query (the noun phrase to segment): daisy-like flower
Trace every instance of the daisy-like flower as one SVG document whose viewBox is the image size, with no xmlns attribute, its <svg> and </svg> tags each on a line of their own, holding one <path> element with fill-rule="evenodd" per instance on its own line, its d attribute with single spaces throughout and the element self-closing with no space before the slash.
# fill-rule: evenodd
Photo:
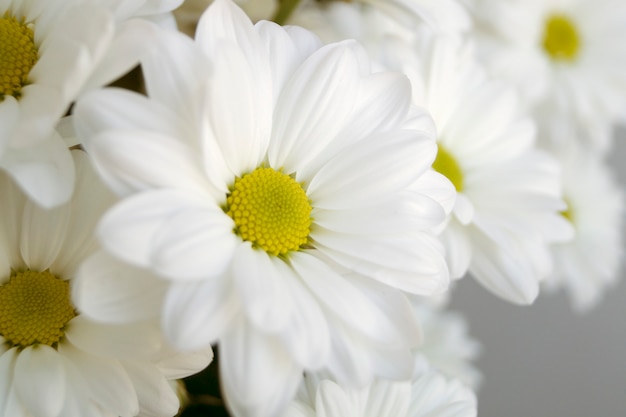
<svg viewBox="0 0 626 417">
<path fill-rule="evenodd" d="M 395 45 L 393 54 L 389 54 L 388 66 L 402 70 L 411 78 L 415 100 L 432 114 L 437 128 L 438 155 L 433 165 L 434 169 L 448 177 L 457 190 L 457 200 L 442 235 L 452 276 L 459 279 L 468 271 L 483 285 L 497 295 L 513 303 L 530 304 L 538 295 L 539 283 L 551 270 L 549 243 L 571 238 L 572 230 L 559 213 L 566 206 L 562 199 L 558 164 L 547 154 L 535 148 L 535 128 L 531 120 L 522 113 L 515 91 L 503 83 L 487 78 L 475 59 L 472 49 L 456 38 L 424 37 L 411 45 Z"/>
<path fill-rule="evenodd" d="M 0 177 L 0 187 L 2 191 L 0 232 L 0 408 L 4 416 L 21 417 L 35 417 L 134 416 L 139 414 L 149 416 L 173 416 L 178 410 L 178 399 L 166 380 L 186 376 L 205 367 L 212 357 L 210 350 L 188 355 L 176 354 L 164 344 L 156 323 L 146 321 L 122 325 L 111 325 L 93 322 L 81 314 L 72 303 L 70 293 L 72 282 L 81 261 L 98 247 L 93 235 L 95 224 L 104 210 L 114 201 L 110 192 L 101 184 L 82 151 L 73 151 L 78 177 L 74 197 L 66 204 L 51 210 L 43 209 L 27 198 L 5 174 Z"/>
<path fill-rule="evenodd" d="M 616 183 L 609 170 L 601 158 L 583 151 L 580 147 L 571 146 L 566 149 L 559 149 L 558 158 L 561 163 L 563 174 L 564 197 L 569 206 L 561 213 L 574 226 L 575 236 L 571 242 L 554 245 L 555 271 L 545 282 L 547 288 L 565 288 L 569 294 L 573 308 L 580 312 L 587 312 L 601 301 L 606 290 L 617 283 L 619 268 L 623 259 L 623 248 L 622 235 L 624 216 L 624 190 Z"/>
<path fill-rule="evenodd" d="M 282 417 L 313 417 L 317 416 L 334 417 L 475 417 L 477 413 L 476 397 L 472 391 L 455 379 L 448 379 L 429 367 L 427 363 L 419 360 L 411 379 L 406 381 L 393 381 L 378 379 L 366 387 L 358 389 L 343 386 L 332 379 L 321 375 L 306 374 L 296 398 L 288 407 Z"/>
<path fill-rule="evenodd" d="M 166 292 L 157 312 L 146 302 L 146 309 L 160 315 L 165 333 L 176 347 L 187 350 L 218 343 L 221 349 L 220 369 L 226 398 L 234 415 L 273 415 L 290 399 L 303 370 L 327 368 L 340 380 L 353 385 L 366 383 L 376 374 L 401 379 L 411 372 L 410 350 L 420 339 L 410 306 L 402 291 L 428 296 L 446 290 L 449 277 L 441 245 L 432 232 L 446 217 L 437 196 L 454 197 L 449 181 L 429 169 L 436 152 L 431 117 L 411 106 L 409 81 L 398 73 L 370 73 L 369 61 L 360 47 L 353 41 L 322 46 L 315 36 L 301 28 L 285 28 L 263 21 L 255 25 L 229 0 L 214 1 L 200 21 L 195 42 L 181 34 L 163 30 L 159 50 L 142 60 L 149 97 L 112 88 L 90 93 L 76 104 L 75 125 L 103 178 L 118 194 L 128 196 L 104 216 L 98 233 L 109 256 L 155 272 L 161 279 L 144 283 L 147 290 L 163 284 Z M 86 302 L 78 305 L 100 320 L 113 320 L 115 301 L 121 309 L 132 308 L 125 292 L 141 293 L 136 283 L 120 280 L 118 289 L 98 293 L 100 298 L 112 300 L 106 315 Z M 108 262 L 102 254 L 83 270 L 84 282 L 100 289 L 96 271 Z M 92 299 L 93 292 L 87 284 L 79 298 Z"/>
<path fill-rule="evenodd" d="M 622 41 L 626 36 L 626 9 L 621 2 L 610 0 L 515 0 L 509 1 L 475 0 L 474 12 L 477 22 L 477 33 L 481 54 L 494 75 L 507 78 L 517 85 L 539 123 L 541 140 L 550 140 L 559 145 L 578 138 L 597 150 L 606 151 L 611 145 L 612 124 L 626 117 L 626 45 Z"/>
<path fill-rule="evenodd" d="M 82 90 L 110 82 L 136 65 L 140 48 L 150 32 L 149 27 L 138 22 L 117 25 L 112 11 L 88 1 L 2 0 L 0 6 L 0 125 L 0 168 L 10 174 L 30 197 L 43 206 L 50 207 L 68 201 L 73 187 L 74 169 L 67 145 L 54 130 L 55 125 L 68 110 L 72 102 Z"/>
</svg>

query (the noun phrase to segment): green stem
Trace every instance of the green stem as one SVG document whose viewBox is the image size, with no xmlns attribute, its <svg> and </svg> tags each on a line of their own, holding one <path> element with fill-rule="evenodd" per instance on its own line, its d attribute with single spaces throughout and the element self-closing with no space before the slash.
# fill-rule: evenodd
<svg viewBox="0 0 626 417">
<path fill-rule="evenodd" d="M 279 7 L 272 19 L 275 22 L 280 25 L 284 25 L 292 13 L 298 5 L 300 0 L 279 0 Z"/>
</svg>

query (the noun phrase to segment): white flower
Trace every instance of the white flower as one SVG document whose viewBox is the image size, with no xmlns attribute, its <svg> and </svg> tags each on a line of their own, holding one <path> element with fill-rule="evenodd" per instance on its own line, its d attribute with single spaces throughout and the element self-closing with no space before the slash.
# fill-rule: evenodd
<svg viewBox="0 0 626 417">
<path fill-rule="evenodd" d="M 129 195 L 104 216 L 99 235 L 109 255 L 157 273 L 167 285 L 161 309 L 163 327 L 172 344 L 184 350 L 219 343 L 221 350 L 220 368 L 225 395 L 234 415 L 271 415 L 289 400 L 303 369 L 328 368 L 339 380 L 362 385 L 379 373 L 396 379 L 410 374 L 410 350 L 418 341 L 419 334 L 408 303 L 401 291 L 430 295 L 447 289 L 448 274 L 441 246 L 431 231 L 445 219 L 443 209 L 430 192 L 454 196 L 448 181 L 428 169 L 436 152 L 431 118 L 410 106 L 410 88 L 405 77 L 392 73 L 370 74 L 369 60 L 354 41 L 323 46 L 310 32 L 294 27 L 284 29 L 267 21 L 253 25 L 241 10 L 226 0 L 217 0 L 201 18 L 195 43 L 183 35 L 163 30 L 159 50 L 142 61 L 149 97 L 113 89 L 91 92 L 76 105 L 76 126 L 104 179 L 118 194 Z M 116 301 L 129 284 L 119 283 L 121 288 L 99 296 Z M 96 308 L 88 313 L 104 321 L 113 319 Z M 98 260 L 83 272 L 87 283 Z M 120 309 L 129 308 L 127 298 L 119 301 Z M 78 303 L 88 312 L 90 303 Z M 414 192 L 406 188 L 417 181 Z M 145 306 L 153 314 L 153 303 Z"/>
<path fill-rule="evenodd" d="M 137 415 L 170 416 L 177 412 L 179 402 L 166 380 L 189 375 L 205 366 L 212 357 L 210 349 L 196 354 L 182 355 L 175 353 L 164 344 L 156 323 L 146 321 L 134 324 L 112 325 L 93 322 L 74 307 L 70 295 L 70 289 L 80 262 L 98 247 L 93 234 L 95 225 L 101 214 L 113 201 L 113 197 L 98 180 L 82 151 L 73 151 L 78 177 L 75 195 L 68 203 L 51 210 L 44 210 L 26 198 L 6 175 L 0 176 L 1 203 L 0 246 L 0 407 L 4 416 L 19 417 L 34 417 L 133 416 Z"/>
<path fill-rule="evenodd" d="M 570 145 L 568 149 L 560 149 L 558 155 L 563 173 L 564 197 L 569 207 L 562 213 L 573 225 L 576 237 L 570 242 L 554 245 L 555 271 L 546 281 L 546 287 L 565 288 L 569 294 L 574 309 L 580 312 L 588 311 L 600 302 L 606 290 L 617 283 L 619 269 L 623 260 L 623 248 L 622 235 L 624 216 L 624 190 L 616 183 L 604 161 L 595 155 L 591 155 L 579 147 Z"/>
<path fill-rule="evenodd" d="M 411 380 L 403 381 L 393 381 L 378 379 L 362 389 L 355 389 L 343 386 L 330 378 L 319 375 L 306 374 L 297 397 L 288 407 L 282 417 L 313 417 L 317 416 L 330 417 L 475 417 L 477 413 L 476 397 L 474 393 L 457 380 L 449 380 L 422 362 L 418 364 Z"/>
<path fill-rule="evenodd" d="M 626 45 L 623 41 L 626 36 L 626 9 L 621 2 L 610 0 L 515 0 L 511 1 L 475 0 L 475 11 L 480 49 L 485 60 L 494 74 L 512 80 L 519 88 L 539 122 L 541 140 L 551 140 L 560 146 L 578 136 L 588 146 L 605 152 L 611 144 L 611 124 L 626 117 Z"/>
<path fill-rule="evenodd" d="M 149 30 L 139 22 L 116 25 L 111 11 L 87 1 L 72 2 L 55 0 L 2 0 L 0 6 L 0 102 L 0 168 L 10 174 L 30 197 L 43 206 L 50 207 L 68 201 L 73 186 L 74 169 L 67 145 L 54 130 L 54 126 L 68 110 L 71 103 L 82 90 L 107 83 L 122 75 L 138 62 L 137 55 Z"/>
<path fill-rule="evenodd" d="M 487 78 L 476 62 L 472 49 L 455 38 L 431 37 L 424 36 L 412 45 L 394 45 L 394 56 L 390 51 L 388 65 L 392 68 L 399 68 L 411 78 L 415 101 L 430 111 L 436 123 L 439 153 L 432 167 L 451 180 L 458 192 L 452 215 L 441 236 L 445 246 L 452 277 L 461 277 L 468 271 L 483 285 L 497 295 L 512 302 L 523 304 L 532 302 L 538 294 L 539 282 L 552 270 L 549 243 L 571 238 L 572 230 L 558 212 L 566 207 L 560 195 L 561 188 L 558 164 L 546 154 L 534 148 L 535 130 L 532 121 L 522 113 L 515 92 L 505 84 Z"/>
</svg>

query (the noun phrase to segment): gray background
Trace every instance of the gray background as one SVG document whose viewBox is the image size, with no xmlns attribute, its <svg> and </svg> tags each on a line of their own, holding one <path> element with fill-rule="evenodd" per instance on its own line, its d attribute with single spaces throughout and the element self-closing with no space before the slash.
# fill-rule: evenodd
<svg viewBox="0 0 626 417">
<path fill-rule="evenodd" d="M 621 282 L 607 294 L 603 303 L 589 313 L 584 315 L 572 312 L 565 294 L 541 295 L 533 305 L 526 307 L 515 306 L 500 300 L 488 293 L 470 278 L 462 279 L 453 294 L 451 309 L 464 313 L 469 321 L 470 333 L 483 344 L 483 352 L 477 364 L 484 377 L 479 393 L 478 416 L 483 417 L 626 417 L 626 282 Z M 626 187 L 626 129 L 617 133 L 614 153 L 610 156 L 609 161 L 621 186 Z M 623 264 L 620 275 L 622 281 L 626 281 L 626 269 Z"/>
</svg>

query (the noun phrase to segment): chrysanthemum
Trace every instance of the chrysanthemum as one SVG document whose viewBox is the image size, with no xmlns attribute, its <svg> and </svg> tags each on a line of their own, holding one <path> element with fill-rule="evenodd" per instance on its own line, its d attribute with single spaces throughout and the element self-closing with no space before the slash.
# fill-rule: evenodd
<svg viewBox="0 0 626 417">
<path fill-rule="evenodd" d="M 195 43 L 184 35 L 163 31 L 159 50 L 142 61 L 149 97 L 110 88 L 89 94 L 76 105 L 76 126 L 104 179 L 119 194 L 129 196 L 106 214 L 100 228 L 100 238 L 109 253 L 138 267 L 151 269 L 168 284 L 162 307 L 162 325 L 172 344 L 184 350 L 219 342 L 221 375 L 227 400 L 236 415 L 271 415 L 289 400 L 303 369 L 328 368 L 341 381 L 361 385 L 377 374 L 403 378 L 409 371 L 410 350 L 419 337 L 408 302 L 399 290 L 426 295 L 442 292 L 447 286 L 448 274 L 441 246 L 430 231 L 444 219 L 443 209 L 430 193 L 454 195 L 448 181 L 428 170 L 436 152 L 430 117 L 410 106 L 410 88 L 405 77 L 392 73 L 370 74 L 369 60 L 354 41 L 322 46 L 315 36 L 299 27 L 284 29 L 267 21 L 254 25 L 231 1 L 215 1 L 200 20 Z M 101 296 L 114 299 L 128 284 L 120 283 L 121 288 Z M 112 319 L 96 311 L 90 313 L 102 320 Z M 83 273 L 98 269 L 97 261 Z"/>
<path fill-rule="evenodd" d="M 147 321 L 121 325 L 110 325 L 94 322 L 81 314 L 72 303 L 70 293 L 73 279 L 82 260 L 93 252 L 97 245 L 93 232 L 100 215 L 113 201 L 110 192 L 104 188 L 91 168 L 83 151 L 73 151 L 78 177 L 74 197 L 66 204 L 51 210 L 44 210 L 27 198 L 5 174 L 0 177 L 0 189 L 3 197 L 0 203 L 0 346 L 0 409 L 5 417 L 35 417 L 134 416 L 138 414 L 156 416 L 171 416 L 177 412 L 178 401 L 166 380 L 188 375 L 206 365 L 211 358 L 210 350 L 190 355 L 175 354 L 163 342 L 157 324 Z"/>
<path fill-rule="evenodd" d="M 306 375 L 296 398 L 288 407 L 282 417 L 397 417 L 474 417 L 478 414 L 475 394 L 456 379 L 448 379 L 429 367 L 427 363 L 418 360 L 415 372 L 411 379 L 406 381 L 393 381 L 378 379 L 362 389 L 355 389 L 343 386 L 332 379 L 321 375 Z"/>
<path fill-rule="evenodd" d="M 623 41 L 626 36 L 626 9 L 621 2 L 610 0 L 514 0 L 510 1 L 490 0 L 474 0 L 480 52 L 494 74 L 508 78 L 518 86 L 540 124 L 541 140 L 551 140 L 561 145 L 578 138 L 595 149 L 606 150 L 610 144 L 612 124 L 626 116 L 626 45 Z"/>
<path fill-rule="evenodd" d="M 73 187 L 74 169 L 67 145 L 54 131 L 54 126 L 68 110 L 71 103 L 82 90 L 112 81 L 136 65 L 139 46 L 149 30 L 138 22 L 116 26 L 112 11 L 85 1 L 74 2 L 43 0 L 2 0 L 0 4 L 0 156 L 0 168 L 10 174 L 30 197 L 43 206 L 50 207 L 67 201 Z"/>
<path fill-rule="evenodd" d="M 559 150 L 558 156 L 563 172 L 564 197 L 569 207 L 561 213 L 573 225 L 575 232 L 574 239 L 570 242 L 554 245 L 555 271 L 546 281 L 546 287 L 563 288 L 568 292 L 574 309 L 581 312 L 585 312 L 597 305 L 602 299 L 605 292 L 617 282 L 619 268 L 623 260 L 623 248 L 622 235 L 624 216 L 624 191 L 615 181 L 603 160 L 594 155 L 590 155 L 578 147 L 571 147 Z"/>
<path fill-rule="evenodd" d="M 549 242 L 570 238 L 572 231 L 559 213 L 566 206 L 561 198 L 558 164 L 545 153 L 535 149 L 535 130 L 531 120 L 524 115 L 513 90 L 502 83 L 487 78 L 477 63 L 471 49 L 454 38 L 424 38 L 410 45 L 395 45 L 395 56 L 387 61 L 391 67 L 401 69 L 411 78 L 415 100 L 432 114 L 437 128 L 438 155 L 432 167 L 450 179 L 458 193 L 453 212 L 442 234 L 452 277 L 461 277 L 468 271 L 482 284 L 497 295 L 512 302 L 524 304 L 532 302 L 538 294 L 540 281 L 551 271 Z"/>
</svg>

